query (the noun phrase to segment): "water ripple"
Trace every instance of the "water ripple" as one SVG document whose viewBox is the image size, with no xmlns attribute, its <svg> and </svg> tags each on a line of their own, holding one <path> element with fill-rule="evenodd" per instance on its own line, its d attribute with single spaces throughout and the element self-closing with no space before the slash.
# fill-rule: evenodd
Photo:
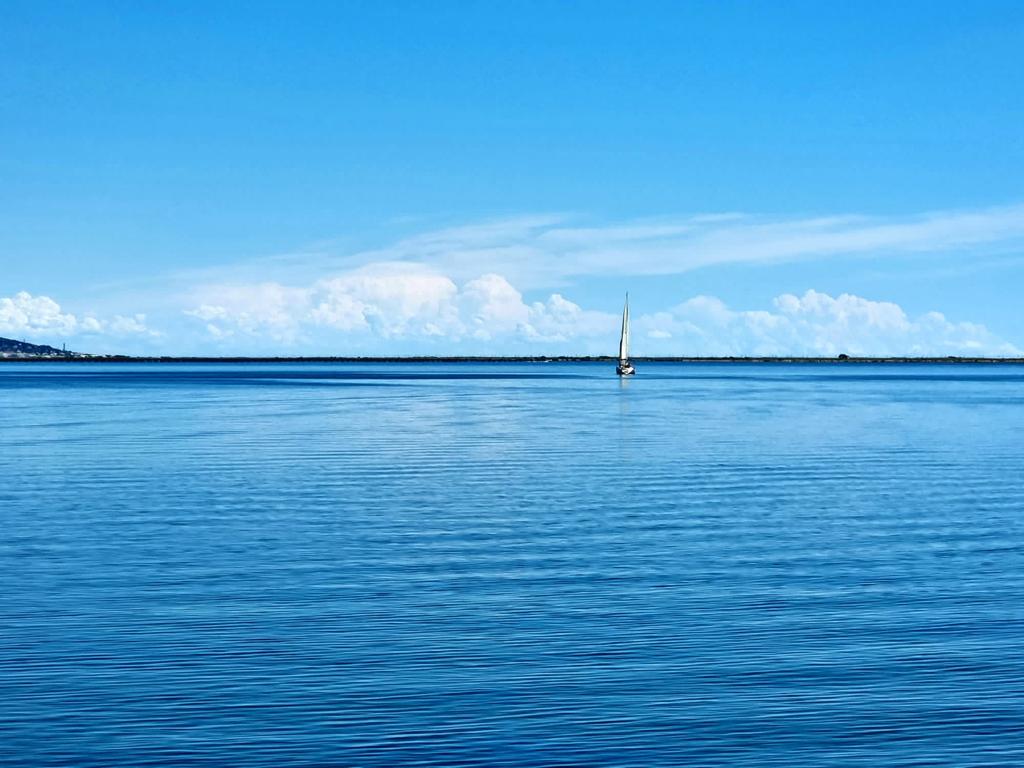
<svg viewBox="0 0 1024 768">
<path fill-rule="evenodd" d="M 436 366 L 412 365 L 0 367 L 0 455 L 6 470 L 0 490 L 0 765 L 336 766 L 455 765 L 648 766 L 1015 766 L 1024 764 L 1024 531 L 1023 378 L 1013 366 L 835 367 L 647 365 L 635 380 L 620 383 L 604 365 Z"/>
</svg>

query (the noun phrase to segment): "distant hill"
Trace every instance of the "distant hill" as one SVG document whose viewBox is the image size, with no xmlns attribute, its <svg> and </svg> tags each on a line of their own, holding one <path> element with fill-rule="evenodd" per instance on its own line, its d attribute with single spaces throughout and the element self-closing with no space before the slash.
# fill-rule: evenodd
<svg viewBox="0 0 1024 768">
<path fill-rule="evenodd" d="M 0 337 L 0 357 L 12 358 L 33 357 L 60 358 L 77 357 L 77 353 L 65 351 L 48 345 L 38 345 L 6 338 Z"/>
</svg>

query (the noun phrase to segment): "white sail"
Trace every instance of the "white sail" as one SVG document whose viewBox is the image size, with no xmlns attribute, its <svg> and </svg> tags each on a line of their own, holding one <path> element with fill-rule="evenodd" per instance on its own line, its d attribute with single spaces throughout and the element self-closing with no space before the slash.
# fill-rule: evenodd
<svg viewBox="0 0 1024 768">
<path fill-rule="evenodd" d="M 622 327 L 620 339 L 619 354 L 619 359 L 620 365 L 624 364 L 628 362 L 629 343 L 629 319 L 628 292 L 627 294 L 623 312 Z"/>
</svg>

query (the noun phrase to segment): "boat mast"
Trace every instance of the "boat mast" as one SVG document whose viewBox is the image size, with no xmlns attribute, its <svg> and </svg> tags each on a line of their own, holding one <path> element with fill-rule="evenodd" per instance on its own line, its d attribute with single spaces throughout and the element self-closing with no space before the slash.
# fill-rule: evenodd
<svg viewBox="0 0 1024 768">
<path fill-rule="evenodd" d="M 623 313 L 622 326 L 620 339 L 619 356 L 620 365 L 628 362 L 629 334 L 629 318 L 628 293 L 627 291 Z"/>
</svg>

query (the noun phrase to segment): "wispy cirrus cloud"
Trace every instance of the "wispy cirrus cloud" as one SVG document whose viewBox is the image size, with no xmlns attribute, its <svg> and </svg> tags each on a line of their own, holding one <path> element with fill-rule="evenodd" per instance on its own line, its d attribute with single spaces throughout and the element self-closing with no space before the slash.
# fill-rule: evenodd
<svg viewBox="0 0 1024 768">
<path fill-rule="evenodd" d="M 596 222 L 577 214 L 524 215 L 424 229 L 378 247 L 352 250 L 326 239 L 286 253 L 267 255 L 184 272 L 149 281 L 154 289 L 165 292 L 170 286 L 183 293 L 205 283 L 255 282 L 272 280 L 283 283 L 325 278 L 360 267 L 393 262 L 421 264 L 462 282 L 484 273 L 501 274 L 525 291 L 559 288 L 592 277 L 672 275 L 715 265 L 816 261 L 842 257 L 881 257 L 960 253 L 971 263 L 984 256 L 1024 248 L 1024 204 L 968 210 L 956 209 L 887 216 L 851 214 L 800 217 L 726 212 Z"/>
<path fill-rule="evenodd" d="M 1024 244 L 1024 204 L 975 210 L 950 210 L 899 216 L 848 215 L 807 217 L 774 217 L 735 213 L 709 214 L 586 225 L 579 218 L 567 215 L 515 217 L 429 231 L 398 240 L 389 247 L 344 255 L 306 254 L 309 259 L 322 258 L 335 268 L 396 261 L 426 264 L 460 280 L 485 271 L 503 274 L 524 289 L 549 287 L 582 277 L 629 275 L 669 275 L 717 264 L 797 261 L 848 255 L 872 256 L 919 253 L 947 253 L 965 249 L 983 250 Z"/>
<path fill-rule="evenodd" d="M 1024 203 L 970 210 L 958 209 L 885 216 L 852 214 L 799 217 L 727 212 L 597 222 L 576 213 L 516 216 L 424 229 L 375 248 L 351 249 L 338 241 L 322 240 L 286 252 L 262 255 L 130 281 L 93 286 L 98 300 L 108 295 L 130 298 L 132 305 L 165 308 L 189 302 L 203 285 L 272 282 L 283 284 L 311 283 L 359 268 L 396 262 L 422 265 L 462 282 L 487 273 L 501 274 L 523 291 L 561 289 L 592 277 L 675 275 L 714 265 L 821 261 L 839 257 L 954 256 L 943 260 L 943 269 L 956 268 L 958 253 L 965 268 L 972 268 L 990 256 L 1024 251 Z"/>
</svg>

